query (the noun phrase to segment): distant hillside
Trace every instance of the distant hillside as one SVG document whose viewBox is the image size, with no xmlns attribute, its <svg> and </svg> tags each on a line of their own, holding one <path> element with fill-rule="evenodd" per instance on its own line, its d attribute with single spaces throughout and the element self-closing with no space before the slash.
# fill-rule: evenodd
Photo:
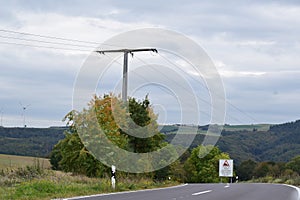
<svg viewBox="0 0 300 200">
<path fill-rule="evenodd" d="M 195 126 L 189 125 L 182 125 L 176 124 L 178 125 L 161 125 L 159 126 L 160 132 L 167 134 L 176 133 L 176 132 L 180 126 L 181 132 L 190 133 L 191 133 L 191 129 L 195 129 L 199 130 L 196 132 L 205 134 L 208 129 L 209 125 L 199 126 L 193 125 Z M 242 125 L 232 125 L 226 124 L 222 127 L 224 131 L 234 131 L 232 132 L 241 131 L 267 131 L 270 129 L 270 125 L 268 124 L 262 124 Z"/>
<path fill-rule="evenodd" d="M 282 161 L 288 161 L 293 157 L 300 154 L 300 119 L 299 121 L 276 125 L 240 125 L 236 126 L 226 125 L 218 142 L 217 145 L 222 151 L 228 152 L 237 164 L 245 160 L 250 159 L 258 161 L 273 161 L 277 162 Z M 44 157 L 48 156 L 55 144 L 64 137 L 63 133 L 67 128 L 52 127 L 50 128 L 6 128 L 0 127 L 0 154 L 7 154 Z M 182 134 L 191 134 L 191 130 L 196 129 L 198 134 L 196 136 L 191 146 L 193 148 L 201 144 L 204 138 L 204 134 L 208 128 L 208 126 L 174 125 L 167 125 L 165 126 L 160 126 L 160 131 L 166 135 L 166 141 L 170 142 L 173 139 L 178 128 L 183 129 Z M 208 136 L 211 138 L 215 136 Z"/>
<path fill-rule="evenodd" d="M 64 138 L 63 132 L 68 128 L 61 128 L 57 127 L 49 128 L 8 128 L 0 127 L 0 154 L 5 154 L 18 155 L 29 156 L 46 157 L 51 151 L 53 147 L 60 139 Z"/>
<path fill-rule="evenodd" d="M 233 132 L 223 131 L 222 136 L 218 142 L 218 146 L 224 151 L 228 152 L 231 156 L 239 161 L 244 160 L 251 158 L 258 161 L 274 161 L 278 162 L 283 161 L 288 161 L 295 156 L 300 154 L 300 120 L 297 121 L 278 125 L 272 125 L 268 131 L 245 131 Z"/>
<path fill-rule="evenodd" d="M 231 157 L 235 160 L 237 164 L 245 160 L 252 159 L 258 161 L 268 161 L 283 162 L 288 161 L 295 156 L 300 154 L 300 120 L 297 121 L 283 124 L 269 126 L 265 124 L 261 125 L 239 125 L 237 126 L 225 125 L 224 129 L 216 145 L 223 151 L 229 153 Z M 205 130 L 207 130 L 208 126 L 198 126 L 198 134 L 195 138 L 191 146 L 192 149 L 202 143 L 205 135 L 201 134 Z M 176 130 L 170 125 L 160 130 L 166 134 L 166 139 L 169 143 L 173 138 Z M 189 134 L 187 130 L 187 134 Z"/>
</svg>

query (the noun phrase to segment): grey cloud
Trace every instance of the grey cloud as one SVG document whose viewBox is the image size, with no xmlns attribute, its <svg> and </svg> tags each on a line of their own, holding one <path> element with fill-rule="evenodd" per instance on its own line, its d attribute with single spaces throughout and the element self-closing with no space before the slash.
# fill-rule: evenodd
<svg viewBox="0 0 300 200">
<path fill-rule="evenodd" d="M 170 1 L 104 1 L 49 1 L 8 1 L 0 9 L 0 22 L 2 26 L 17 29 L 23 26 L 31 26 L 29 18 L 23 25 L 22 14 L 27 13 L 36 14 L 55 13 L 72 18 L 80 16 L 102 20 L 108 19 L 123 24 L 129 24 L 133 27 L 141 22 L 153 26 L 161 26 L 181 32 L 194 39 L 202 45 L 214 60 L 221 61 L 225 64 L 220 70 L 238 72 L 242 71 L 267 72 L 261 76 L 223 77 L 228 99 L 232 103 L 253 116 L 260 122 L 282 122 L 297 119 L 299 96 L 299 46 L 300 18 L 298 12 L 300 5 L 298 1 L 225 1 Z M 18 113 L 18 100 L 34 104 L 31 109 L 31 115 L 35 117 L 52 116 L 60 119 L 69 110 L 73 86 L 76 74 L 85 57 L 81 55 L 69 56 L 24 48 L 3 46 L 0 57 L 1 77 L 1 87 L 0 108 L 6 104 L 6 113 Z M 253 122 L 242 113 L 229 106 L 229 115 L 237 116 L 240 121 L 235 121 L 229 117 L 229 121 L 235 123 L 251 123 Z M 83 34 L 90 38 L 95 38 L 94 32 L 87 33 L 83 30 L 78 29 L 78 33 L 71 34 L 79 37 Z M 110 29 L 109 24 L 100 25 L 103 32 L 108 31 L 107 35 L 114 33 L 118 29 Z M 113 86 L 111 82 L 105 80 L 104 90 Z M 113 80 L 118 79 L 119 74 L 114 73 Z M 162 100 L 167 101 L 168 96 L 162 96 Z M 38 30 L 42 27 L 34 27 L 30 30 Z M 99 26 L 96 21 L 91 26 Z M 170 112 L 175 112 L 170 104 Z M 65 29 L 66 35 L 72 35 Z M 56 36 L 61 36 L 62 32 L 58 32 Z M 200 94 L 201 90 L 195 85 Z"/>
</svg>

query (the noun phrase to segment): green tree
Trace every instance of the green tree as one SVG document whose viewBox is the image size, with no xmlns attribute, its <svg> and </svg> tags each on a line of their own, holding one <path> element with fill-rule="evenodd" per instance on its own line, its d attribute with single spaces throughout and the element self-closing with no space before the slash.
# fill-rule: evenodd
<svg viewBox="0 0 300 200">
<path fill-rule="evenodd" d="M 69 172 L 84 174 L 91 176 L 103 176 L 104 173 L 110 171 L 87 150 L 90 150 L 97 155 L 104 155 L 112 162 L 117 159 L 126 162 L 123 155 L 115 155 L 110 146 L 105 145 L 105 140 L 123 149 L 141 153 L 156 150 L 165 145 L 163 141 L 163 135 L 158 130 L 158 125 L 156 121 L 157 117 L 154 113 L 147 96 L 141 103 L 132 97 L 129 101 L 129 111 L 125 106 L 121 99 L 110 94 L 103 97 L 94 96 L 87 108 L 80 112 L 70 112 L 66 118 L 71 129 L 65 133 L 65 138 L 58 143 L 54 148 L 50 157 L 53 169 L 60 169 Z M 136 130 L 135 134 L 149 134 L 153 137 L 145 138 L 136 138 L 127 134 L 126 131 L 131 130 Z M 138 125 L 143 128 L 133 129 Z M 129 117 L 133 120 L 128 121 Z"/>
<path fill-rule="evenodd" d="M 121 134 L 118 126 L 113 118 L 112 109 L 112 104 L 117 105 L 114 107 L 119 116 L 126 116 L 126 110 L 118 106 L 118 98 L 106 95 L 102 98 L 94 97 L 89 104 L 89 108 L 85 109 L 81 112 L 72 111 L 66 115 L 65 119 L 70 128 L 69 131 L 65 131 L 65 138 L 58 143 L 54 148 L 51 154 L 50 159 L 53 169 L 61 169 L 67 172 L 71 172 L 91 176 L 103 176 L 107 173 L 109 173 L 109 168 L 97 160 L 87 149 L 82 142 L 81 138 L 85 137 L 84 133 L 79 136 L 77 131 L 86 125 L 88 132 L 88 139 L 84 138 L 86 143 L 89 142 L 97 142 L 94 145 L 101 143 L 102 139 L 100 134 L 93 134 L 91 126 L 96 124 L 92 122 L 98 123 L 108 139 L 113 143 L 121 147 L 126 148 L 128 141 L 127 137 Z"/>
<path fill-rule="evenodd" d="M 70 126 L 69 130 L 65 132 L 65 138 L 61 140 L 55 145 L 53 150 L 50 156 L 50 163 L 52 164 L 52 168 L 58 170 L 62 170 L 67 172 L 71 172 L 75 174 L 82 174 L 93 177 L 98 176 L 103 176 L 105 171 L 108 171 L 108 168 L 94 158 L 84 146 L 75 128 L 74 124 L 71 124 L 74 118 L 75 112 L 69 112 L 65 118 Z"/>
<path fill-rule="evenodd" d="M 291 161 L 286 164 L 287 169 L 291 169 L 292 170 L 300 175 L 300 155 L 297 155 L 299 156 L 295 156 L 294 159 L 293 157 Z"/>
<path fill-rule="evenodd" d="M 62 170 L 62 169 L 59 163 L 62 159 L 61 148 L 61 144 L 60 142 L 56 144 L 53 149 L 51 153 L 50 154 L 50 160 L 51 168 L 54 170 Z"/>
<path fill-rule="evenodd" d="M 244 181 L 252 179 L 252 178 L 254 174 L 254 170 L 256 167 L 257 163 L 254 161 L 250 159 L 246 161 L 243 161 L 237 168 L 237 174 L 239 178 L 239 180 Z"/>
<path fill-rule="evenodd" d="M 282 162 L 278 162 L 276 163 L 272 163 L 270 167 L 270 170 L 268 174 L 269 175 L 273 177 L 277 178 L 281 177 L 284 173 L 286 169 L 286 163 Z"/>
<path fill-rule="evenodd" d="M 180 160 L 178 160 L 176 161 L 170 165 L 169 166 L 169 177 L 172 179 L 170 180 L 180 181 L 178 182 L 183 182 L 187 181 L 187 173 L 184 168 L 184 163 L 180 162 Z"/>
<path fill-rule="evenodd" d="M 62 140 L 60 145 L 58 145 L 62 148 L 60 150 L 62 155 L 62 159 L 59 163 L 61 168 L 65 171 L 70 172 L 77 174 L 83 174 L 89 176 L 103 176 L 105 171 L 108 171 L 107 167 L 105 166 L 94 158 L 84 146 L 81 141 L 77 133 L 66 133 L 66 138 Z"/>
<path fill-rule="evenodd" d="M 270 172 L 270 168 L 271 168 L 269 163 L 267 162 L 260 162 L 262 163 L 258 163 L 254 170 L 253 174 L 255 178 L 258 178 L 268 176 L 266 175 Z"/>
<path fill-rule="evenodd" d="M 192 182 L 196 182 L 209 183 L 218 182 L 219 180 L 219 160 L 222 159 L 228 159 L 230 158 L 228 154 L 222 152 L 216 147 L 210 145 L 206 146 L 201 145 L 194 149 L 193 148 L 191 155 L 187 160 L 185 164 L 185 168 L 187 173 L 187 181 Z"/>
<path fill-rule="evenodd" d="M 134 98 L 129 98 L 129 112 L 131 120 L 127 120 L 129 121 L 127 130 L 123 131 L 123 134 L 127 135 L 126 132 L 131 131 L 135 135 L 149 135 L 152 137 L 141 138 L 130 135 L 128 135 L 129 141 L 129 150 L 130 150 L 136 153 L 143 153 L 150 152 L 156 150 L 160 148 L 164 145 L 163 141 L 165 136 L 158 131 L 157 117 L 154 113 L 153 108 L 152 110 L 151 106 L 147 96 L 143 101 L 138 101 Z"/>
</svg>

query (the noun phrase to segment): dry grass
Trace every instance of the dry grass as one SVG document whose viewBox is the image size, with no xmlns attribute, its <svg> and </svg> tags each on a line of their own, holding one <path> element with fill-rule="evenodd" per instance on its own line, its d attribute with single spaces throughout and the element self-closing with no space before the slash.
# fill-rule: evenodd
<svg viewBox="0 0 300 200">
<path fill-rule="evenodd" d="M 76 196 L 95 194 L 122 191 L 142 189 L 161 187 L 164 187 L 178 184 L 178 183 L 169 181 L 163 182 L 155 182 L 148 178 L 139 178 L 135 176 L 127 177 L 120 177 L 118 180 L 115 191 L 111 188 L 110 177 L 104 178 L 91 178 L 79 175 L 74 175 L 70 173 L 66 173 L 59 171 L 55 171 L 48 169 L 50 166 L 49 160 L 39 158 L 18 156 L 4 155 L 0 155 L 0 199 L 29 200 L 44 200 Z"/>
<path fill-rule="evenodd" d="M 72 173 L 67 173 L 50 170 L 45 170 L 39 171 L 38 165 L 35 167 L 27 167 L 24 169 L 19 168 L 18 170 L 7 172 L 0 174 L 0 199 L 29 200 L 40 200 L 57 199 L 69 197 L 89 195 L 93 194 L 106 193 L 131 190 L 146 189 L 176 185 L 179 183 L 169 181 L 161 182 L 155 182 L 148 178 L 122 179 L 118 179 L 117 185 L 115 190 L 111 188 L 110 178 L 91 178 L 84 176 L 70 174 Z"/>
<path fill-rule="evenodd" d="M 32 166 L 37 162 L 39 162 L 42 167 L 43 165 L 43 168 L 48 169 L 51 167 L 49 160 L 44 158 L 40 158 L 23 156 L 8 155 L 0 154 L 0 170 L 14 169 L 21 168 L 28 166 Z"/>
</svg>

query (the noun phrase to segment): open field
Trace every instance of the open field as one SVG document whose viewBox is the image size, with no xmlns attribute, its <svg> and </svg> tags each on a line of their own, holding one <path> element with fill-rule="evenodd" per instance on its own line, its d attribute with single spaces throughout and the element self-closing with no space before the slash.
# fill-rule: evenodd
<svg viewBox="0 0 300 200">
<path fill-rule="evenodd" d="M 194 133 L 203 134 L 208 134 L 207 131 L 208 126 L 200 126 L 200 127 L 193 125 L 180 125 L 182 126 L 174 125 L 164 125 L 166 126 L 160 125 L 159 128 L 161 131 L 162 132 L 168 134 L 176 134 L 179 128 L 180 128 L 180 132 L 177 133 L 186 134 L 190 134 Z M 271 125 L 269 124 L 260 124 L 240 125 L 229 125 L 227 124 L 222 127 L 224 131 L 238 132 L 239 131 L 254 131 L 252 130 L 259 131 L 267 131 L 269 130 Z"/>
<path fill-rule="evenodd" d="M 37 163 L 35 162 L 39 162 L 40 165 L 44 168 L 50 168 L 50 163 L 48 159 L 42 158 L 31 157 L 23 156 L 8 155 L 0 154 L 0 170 L 5 169 L 13 169 L 20 168 L 28 166 L 32 166 L 33 165 Z"/>
<path fill-rule="evenodd" d="M 267 131 L 269 130 L 271 125 L 269 124 L 254 124 L 252 125 L 226 125 L 224 126 L 224 130 L 229 131 L 253 131 L 251 130 L 256 129 L 256 131 Z"/>
</svg>

